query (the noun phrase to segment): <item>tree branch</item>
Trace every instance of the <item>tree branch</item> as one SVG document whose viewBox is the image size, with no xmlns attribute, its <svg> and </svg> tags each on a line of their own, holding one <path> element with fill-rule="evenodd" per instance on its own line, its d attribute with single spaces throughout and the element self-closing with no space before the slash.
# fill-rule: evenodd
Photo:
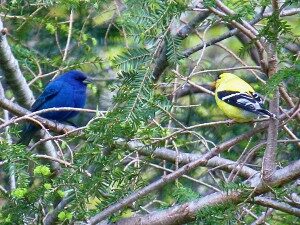
<svg viewBox="0 0 300 225">
<path fill-rule="evenodd" d="M 288 204 L 283 202 L 279 202 L 271 199 L 270 198 L 262 197 L 255 197 L 254 199 L 254 203 L 267 207 L 268 207 L 279 210 L 283 212 L 285 212 L 294 215 L 298 217 L 300 217 L 300 209 L 293 207 Z"/>
<path fill-rule="evenodd" d="M 141 155 L 157 157 L 157 158 L 165 160 L 172 162 L 178 161 L 178 163 L 182 164 L 186 164 L 199 159 L 201 156 L 201 154 L 185 153 L 181 151 L 176 152 L 170 149 L 161 147 L 157 148 L 153 150 L 149 148 L 143 144 L 137 141 L 131 141 L 126 143 L 126 146 L 133 151 L 138 151 Z M 240 167 L 240 165 L 236 168 L 236 162 L 231 160 L 226 159 L 216 156 L 207 161 L 206 166 L 212 168 L 216 167 L 221 170 L 229 172 L 234 169 L 239 169 L 240 175 L 246 178 L 252 177 L 259 172 L 247 166 Z M 118 144 L 125 146 L 124 141 L 118 141 Z"/>
<path fill-rule="evenodd" d="M 145 215 L 136 216 L 129 218 L 120 220 L 113 224 L 118 225 L 161 225 L 159 224 L 168 225 L 178 225 L 185 224 L 188 222 L 195 220 L 196 213 L 208 207 L 223 204 L 235 202 L 239 202 L 242 198 L 239 198 L 239 194 L 237 193 L 228 194 L 223 192 L 219 192 L 204 197 L 199 199 L 199 200 L 172 207 L 166 210 L 158 211 Z"/>
<path fill-rule="evenodd" d="M 271 119 L 269 123 L 267 138 L 267 143 L 262 165 L 263 171 L 263 178 L 267 183 L 271 178 L 276 169 L 276 151 L 277 147 L 278 129 L 279 121 L 276 119 Z M 276 50 L 277 49 L 277 45 L 276 41 L 267 44 L 268 50 L 268 74 L 267 74 L 269 78 L 273 76 L 277 71 L 277 62 L 278 62 Z M 277 87 L 274 93 L 274 97 L 270 100 L 269 105 L 269 111 L 277 116 L 279 115 L 279 91 Z M 278 12 L 279 8 L 278 2 L 275 0 L 272 1 L 273 10 L 274 16 Z"/>
<path fill-rule="evenodd" d="M 93 225 L 105 219 L 110 215 L 118 211 L 129 204 L 150 193 L 151 192 L 160 188 L 168 183 L 173 181 L 181 176 L 186 173 L 191 171 L 199 166 L 204 166 L 207 164 L 208 160 L 225 150 L 238 143 L 241 141 L 251 137 L 258 132 L 262 131 L 268 127 L 268 123 L 264 123 L 261 127 L 256 128 L 251 131 L 236 137 L 217 146 L 213 148 L 208 152 L 202 155 L 196 160 L 189 163 L 183 166 L 177 170 L 161 178 L 145 187 L 140 189 L 126 197 L 118 201 L 117 203 L 113 204 L 98 214 L 94 216 L 89 219 L 88 224 Z M 284 114 L 280 116 L 281 120 L 285 119 L 288 115 Z M 294 112 L 293 109 L 289 114 Z"/>
<path fill-rule="evenodd" d="M 10 47 L 7 42 L 6 33 L 2 32 L 0 32 L 0 67 L 3 71 L 4 76 L 8 84 L 11 88 L 17 100 L 20 104 L 29 108 L 32 104 L 34 101 L 34 97 L 32 92 L 27 84 L 25 79 L 20 69 L 18 62 L 13 55 L 13 54 Z M 3 24 L 0 16 L 0 31 L 4 30 Z"/>
<path fill-rule="evenodd" d="M 30 108 L 34 101 L 34 97 L 32 92 L 27 83 L 20 69 L 18 62 L 15 58 L 8 43 L 6 36 L 7 32 L 3 32 L 7 29 L 4 28 L 0 16 L 0 69 L 4 72 L 4 76 L 14 95 L 17 101 L 23 106 Z M 54 157 L 57 157 L 56 150 L 52 143 L 48 142 L 43 144 L 38 150 L 42 152 L 44 151 L 48 154 Z M 53 161 L 51 164 L 54 170 L 58 171 L 61 169 L 59 164 Z M 43 135 L 40 133 L 39 131 L 39 135 Z"/>
<path fill-rule="evenodd" d="M 38 116 L 35 115 L 34 118 L 36 120 L 45 126 L 45 127 L 50 129 L 58 133 L 70 132 L 71 131 L 77 128 L 67 125 L 54 122 L 50 120 L 48 120 L 42 117 Z M 0 107 L 1 107 L 18 116 L 19 116 L 29 115 L 33 113 L 20 106 L 6 99 L 7 98 L 0 97 Z"/>
<path fill-rule="evenodd" d="M 240 32 L 240 30 L 236 28 L 235 28 L 220 36 L 212 39 L 209 41 L 207 41 L 205 46 L 208 47 L 224 40 L 235 35 Z M 204 48 L 204 44 L 200 44 L 185 50 L 182 54 L 185 59 L 194 53 Z M 257 23 L 263 19 L 271 15 L 270 13 L 266 13 L 262 15 L 258 15 L 255 19 L 251 20 L 253 21 L 247 22 L 251 25 L 253 25 Z M 293 15 L 299 13 L 300 9 L 298 8 L 291 10 L 286 10 L 281 12 L 280 16 L 286 16 Z"/>
<path fill-rule="evenodd" d="M 193 86 L 190 84 L 186 84 L 181 87 L 183 88 L 178 89 L 176 92 L 172 93 L 168 96 L 168 99 L 172 99 L 174 95 L 176 99 L 182 97 L 186 96 L 187 95 L 199 93 L 207 93 L 203 91 L 203 89 L 210 90 L 208 91 L 213 91 L 213 87 L 210 85 L 206 84 L 198 85 L 204 88 L 202 89 L 201 89 L 197 87 Z"/>
<path fill-rule="evenodd" d="M 176 37 L 184 39 L 193 31 L 199 23 L 207 18 L 210 14 L 210 12 L 202 12 L 198 14 L 189 22 L 189 23 L 185 25 L 180 29 L 176 35 Z M 159 55 L 156 61 L 153 73 L 154 80 L 158 80 L 160 76 L 168 65 L 166 53 L 166 44 L 163 44 Z"/>
<path fill-rule="evenodd" d="M 264 212 L 252 223 L 250 224 L 253 225 L 260 225 L 265 223 L 266 225 L 270 225 L 264 221 L 268 218 L 266 217 L 268 217 L 276 210 L 269 208 Z"/>
<path fill-rule="evenodd" d="M 47 214 L 43 220 L 43 225 L 50 225 L 54 224 L 57 220 L 58 218 L 58 214 L 74 199 L 75 195 L 71 194 L 71 195 L 66 197 L 51 211 Z"/>
<path fill-rule="evenodd" d="M 171 225 L 181 224 L 195 220 L 196 213 L 198 213 L 205 209 L 205 208 L 227 203 L 238 204 L 252 197 L 251 196 L 247 196 L 243 190 L 235 190 L 230 192 L 219 192 L 211 194 L 201 198 L 198 200 L 179 205 L 173 207 L 159 212 L 155 211 L 147 215 L 139 215 L 124 219 L 122 219 L 112 224 L 118 225 L 160 225 L 158 224 Z M 294 163 L 286 167 L 275 172 L 274 176 L 275 178 L 272 183 L 269 184 L 272 186 L 266 186 L 264 181 L 261 179 L 261 175 L 259 174 L 252 178 L 247 182 L 254 190 L 253 195 L 259 195 L 268 192 L 270 187 L 277 187 L 292 181 L 300 176 L 300 159 Z M 268 199 L 264 197 L 255 197 L 254 202 L 261 205 L 274 208 L 282 211 L 291 213 L 294 215 L 299 216 L 300 210 L 296 208 L 292 207 L 287 204 Z M 100 224 L 102 225 L 113 225 L 107 221 Z"/>
</svg>

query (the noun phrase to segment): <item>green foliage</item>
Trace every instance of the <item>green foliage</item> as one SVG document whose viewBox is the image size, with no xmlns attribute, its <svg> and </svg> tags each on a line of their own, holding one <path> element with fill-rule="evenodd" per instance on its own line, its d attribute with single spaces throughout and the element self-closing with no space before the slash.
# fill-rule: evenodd
<svg viewBox="0 0 300 225">
<path fill-rule="evenodd" d="M 234 1 L 230 0 L 232 1 L 226 1 L 224 2 L 227 6 L 233 10 L 234 10 L 235 14 L 234 16 L 226 16 L 225 19 L 230 22 L 232 20 L 240 21 L 243 19 L 245 19 L 250 20 L 254 18 L 255 14 L 255 9 L 257 5 L 257 2 L 252 0 L 253 1 L 242 0 L 244 1 Z"/>
<path fill-rule="evenodd" d="M 27 188 L 30 181 L 29 182 L 28 164 L 28 160 L 30 157 L 31 153 L 26 150 L 24 146 L 12 145 L 11 145 L 6 142 L 1 142 L 0 145 L 0 156 L 1 160 L 8 162 L 4 164 L 4 170 L 8 172 L 13 164 L 14 170 L 17 174 L 18 173 L 17 185 L 18 187 Z"/>
<path fill-rule="evenodd" d="M 236 215 L 237 216 L 238 215 L 238 211 L 237 210 L 236 205 L 229 202 L 224 203 L 213 206 L 209 206 L 202 208 L 198 213 L 197 211 L 196 219 L 196 223 L 200 225 L 213 225 L 217 224 L 222 225 L 232 225 L 237 223 Z"/>
<path fill-rule="evenodd" d="M 142 121 L 146 121 L 161 113 L 165 113 L 161 109 L 169 108 L 170 105 L 162 95 L 156 94 L 153 84 L 153 65 L 156 60 L 156 56 L 161 49 L 161 45 L 166 42 L 166 54 L 170 63 L 173 64 L 178 61 L 181 56 L 181 39 L 170 36 L 169 27 L 170 22 L 179 15 L 186 7 L 185 1 L 171 1 L 166 4 L 164 1 L 156 0 L 152 0 L 149 4 L 144 2 L 128 1 L 127 2 L 129 8 L 124 15 L 123 19 L 118 22 L 128 30 L 129 35 L 133 37 L 135 42 L 139 47 L 133 47 L 114 59 L 114 66 L 120 70 L 118 79 L 122 80 L 122 84 L 118 88 L 118 92 L 114 99 L 119 113 L 117 118 L 122 118 L 125 124 L 129 123 L 134 129 L 138 128 Z M 141 43 L 147 43 L 148 47 L 140 47 Z"/>
<path fill-rule="evenodd" d="M 43 5 L 46 7 L 50 7 L 55 5 L 59 5 L 62 7 L 74 8 L 87 7 L 93 7 L 97 9 L 104 3 L 105 3 L 109 2 L 105 0 L 37 0 L 39 1 L 31 0 L 26 1 L 26 2 L 28 6 L 31 5 L 35 4 L 38 5 Z M 8 6 L 13 8 L 18 7 L 24 7 L 24 0 L 11 0 L 13 1 L 8 1 Z"/>
<path fill-rule="evenodd" d="M 216 1 L 214 0 L 204 0 L 203 3 L 205 7 L 215 7 L 216 5 Z"/>
<path fill-rule="evenodd" d="M 240 57 L 245 57 L 246 55 L 250 55 L 250 50 L 255 47 L 255 41 L 252 40 L 248 43 L 243 45 L 239 50 L 239 52 L 238 52 Z"/>
<path fill-rule="evenodd" d="M 44 186 L 44 187 L 46 190 L 50 190 L 52 187 L 53 186 L 49 183 L 45 183 Z"/>
<path fill-rule="evenodd" d="M 118 120 L 122 119 L 123 128 L 129 126 L 136 130 L 140 123 L 154 117 L 156 113 L 160 113 L 156 105 L 160 103 L 165 104 L 159 106 L 165 109 L 169 105 L 166 99 L 161 95 L 154 93 L 153 84 L 151 64 L 154 60 L 151 56 L 149 50 L 144 48 L 138 48 L 136 49 L 128 50 L 114 60 L 115 66 L 120 69 L 119 78 L 123 83 L 118 88 L 118 92 L 114 99 L 117 104 L 117 107 L 112 115 L 116 114 Z"/>
<path fill-rule="evenodd" d="M 172 95 L 180 92 L 187 83 L 172 71 L 175 66 L 179 73 L 187 77 L 199 59 L 199 54 L 195 54 L 188 59 L 183 58 L 183 50 L 198 44 L 204 29 L 213 21 L 216 33 L 208 29 L 203 41 L 207 41 L 220 35 L 227 29 L 224 25 L 232 21 L 252 20 L 263 7 L 270 7 L 270 0 L 236 1 L 223 1 L 229 8 L 235 11 L 235 15 L 221 18 L 212 15 L 197 27 L 197 37 L 192 33 L 184 40 L 174 34 L 198 13 L 198 7 L 186 0 L 148 0 L 144 1 L 128 0 L 123 1 L 95 0 L 57 0 L 21 1 L 13 0 L 0 5 L 1 16 L 9 30 L 9 43 L 25 77 L 33 91 L 39 93 L 44 88 L 47 81 L 60 72 L 79 68 L 94 76 L 96 85 L 89 90 L 89 96 L 86 108 L 105 110 L 104 117 L 100 112 L 91 120 L 92 115 L 82 113 L 74 123 L 79 126 L 90 122 L 82 134 L 68 137 L 56 141 L 59 156 L 70 164 L 59 163 L 62 169 L 59 174 L 51 168 L 50 160 L 40 159 L 36 154 L 38 150 L 27 151 L 25 146 L 10 144 L 0 139 L 1 184 L 8 192 L 1 192 L 1 199 L 4 203 L 0 213 L 0 224 L 21 224 L 34 222 L 41 223 L 45 212 L 49 212 L 63 199 L 71 199 L 70 203 L 58 214 L 56 223 L 70 224 L 76 221 L 83 221 L 108 207 L 138 189 L 162 177 L 162 171 L 156 168 L 164 166 L 173 170 L 175 166 L 173 162 L 162 164 L 162 160 L 151 156 L 141 156 L 125 142 L 133 140 L 145 145 L 145 149 L 151 153 L 158 147 L 164 147 L 186 153 L 201 154 L 205 153 L 218 144 L 252 129 L 252 124 L 222 125 L 189 129 L 187 127 L 210 121 L 223 120 L 224 116 L 217 110 L 213 97 L 200 93 L 177 98 L 171 103 Z M 284 68 L 279 64 L 280 70 L 269 80 L 265 90 L 268 95 L 281 83 L 285 84 L 291 97 L 299 96 L 299 63 L 294 61 L 298 56 L 282 50 L 287 42 L 298 42 L 289 23 L 276 12 L 266 19 L 258 37 L 274 43 L 281 39 L 277 44 L 279 61 L 286 63 Z M 112 222 L 130 216 L 141 210 L 154 210 L 169 208 L 174 201 L 179 204 L 196 200 L 212 191 L 208 188 L 185 178 L 180 178 L 177 182 L 166 185 L 160 190 L 138 200 L 127 208 L 116 213 L 108 219 Z M 234 67 L 237 62 L 230 54 L 236 52 L 232 45 L 236 40 L 229 39 L 221 43 L 231 50 L 224 52 L 217 47 L 206 47 L 195 71 Z M 226 203 L 201 209 L 197 215 L 196 224 L 236 224 L 239 209 L 235 204 Z M 248 198 L 250 191 L 241 177 L 234 183 L 222 182 L 228 173 L 200 167 L 188 175 L 221 188 L 224 192 L 241 191 Z M 282 151 L 278 151 L 277 159 L 281 166 L 300 156 L 294 142 Z M 247 144 L 246 140 L 221 153 L 221 157 L 236 161 Z M 168 66 L 161 77 L 153 77 L 159 56 L 162 52 L 166 54 Z M 189 79 L 195 83 L 207 85 L 212 79 L 212 75 L 200 74 Z M 251 166 L 259 172 L 263 148 L 261 152 L 256 152 Z M 66 46 L 70 31 L 70 14 L 72 9 L 74 14 L 69 46 L 67 57 L 63 60 Z M 16 180 L 16 188 L 11 191 L 8 179 L 14 173 Z M 7 84 L 3 82 L 6 97 L 13 101 L 13 95 Z M 282 198 L 286 193 L 284 188 L 271 190 L 278 197 Z M 253 39 L 248 45 L 244 45 L 241 51 L 245 53 L 255 46 Z M 216 7 L 214 0 L 206 0 L 202 3 L 207 7 Z M 298 134 L 299 128 L 296 123 L 289 123 L 289 128 Z M 249 148 L 265 137 L 254 136 Z M 16 132 L 16 125 L 9 128 L 8 133 L 14 137 Z M 287 6 L 297 4 L 298 0 L 290 0 L 283 3 Z M 258 208 L 257 216 L 263 212 L 265 208 Z M 243 60 L 248 64 L 250 60 L 245 54 Z M 286 134 L 282 131 L 279 138 L 285 138 Z M 166 138 L 174 132 L 178 132 L 170 138 Z M 124 2 L 127 7 L 123 7 L 119 2 Z M 238 72 L 243 76 L 248 72 Z M 141 207 L 149 204 L 149 209 Z M 111 90 L 115 91 L 111 98 Z M 175 81 L 177 88 L 174 93 Z"/>
<path fill-rule="evenodd" d="M 274 92 L 275 89 L 283 82 L 288 91 L 288 93 L 297 96 L 300 91 L 299 85 L 298 85 L 300 81 L 300 65 L 299 61 L 297 62 L 296 62 L 294 67 L 281 69 L 269 79 L 267 85 L 264 90 L 267 95 L 271 96 Z"/>
<path fill-rule="evenodd" d="M 232 191 L 240 191 L 244 193 L 246 195 L 248 194 L 246 190 L 247 190 L 247 185 L 246 187 L 245 183 L 237 181 L 238 182 L 222 182 L 221 185 L 223 190 L 228 193 Z M 252 190 L 250 189 L 249 189 L 250 191 Z"/>
<path fill-rule="evenodd" d="M 261 29 L 260 29 L 259 33 L 256 38 L 256 40 L 252 40 L 247 44 L 242 47 L 239 52 L 240 56 L 245 56 L 245 53 L 249 53 L 251 48 L 255 47 L 255 41 L 261 39 L 259 38 L 263 38 L 267 39 L 270 43 L 276 43 L 277 49 L 276 49 L 279 54 L 282 54 L 282 48 L 284 48 L 284 45 L 290 42 L 294 42 L 296 38 L 294 33 L 292 32 L 292 28 L 290 24 L 279 16 L 280 12 L 274 12 L 274 13 L 266 18 L 266 25 Z M 247 12 L 247 7 L 243 6 L 242 11 L 243 13 Z M 237 18 L 240 18 L 244 15 L 238 15 Z M 237 19 L 235 18 L 228 18 L 231 19 Z M 266 3 L 260 3 L 264 5 Z M 279 37 L 281 41 L 279 43 Z M 286 55 L 285 57 L 282 58 L 286 58 Z"/>
<path fill-rule="evenodd" d="M 280 19 L 279 14 L 279 12 L 274 12 L 271 16 L 267 17 L 267 23 L 260 31 L 259 37 L 265 37 L 269 42 L 273 43 L 277 43 L 280 36 L 291 34 L 291 27 L 288 23 L 288 22 L 282 19 Z"/>
<path fill-rule="evenodd" d="M 68 220 L 71 220 L 72 218 L 72 213 L 63 211 L 59 213 L 58 216 L 58 220 L 61 222 Z"/>
<path fill-rule="evenodd" d="M 28 191 L 26 188 L 18 188 L 12 191 L 11 195 L 17 199 L 19 199 L 24 198 Z"/>
<path fill-rule="evenodd" d="M 151 56 L 149 50 L 148 50 L 145 48 L 132 48 L 134 49 L 129 49 L 121 55 L 117 56 L 115 60 L 113 61 L 116 67 L 123 72 L 126 73 L 134 72 L 139 70 L 141 68 L 139 67 L 144 67 L 149 62 L 151 58 L 149 57 Z"/>
<path fill-rule="evenodd" d="M 265 7 L 271 4 L 271 0 L 259 0 L 259 4 L 264 7 Z"/>
<path fill-rule="evenodd" d="M 168 35 L 165 40 L 167 47 L 166 56 L 167 54 L 168 61 L 170 64 L 175 65 L 179 62 L 179 60 L 183 58 L 182 49 L 182 39 L 177 37 L 173 37 L 172 35 Z"/>
<path fill-rule="evenodd" d="M 299 6 L 300 1 L 298 0 L 288 0 L 284 2 L 284 6 L 297 5 L 298 4 Z"/>
<path fill-rule="evenodd" d="M 139 1 L 139 2 L 132 0 L 127 0 L 127 4 L 130 9 L 125 14 L 120 23 L 126 25 L 126 27 L 129 31 L 129 34 L 133 36 L 137 42 L 147 41 L 146 42 L 153 40 L 153 36 L 158 38 L 161 34 L 164 36 L 169 27 L 170 22 L 174 17 L 178 17 L 187 7 L 187 2 L 179 0 L 180 1 L 170 1 L 166 2 L 161 0 L 151 0 L 148 2 Z"/>
<path fill-rule="evenodd" d="M 33 171 L 35 175 L 48 176 L 51 174 L 50 169 L 49 167 L 45 166 L 38 166 L 33 170 L 35 171 Z"/>
<path fill-rule="evenodd" d="M 173 197 L 177 200 L 178 203 L 183 203 L 195 200 L 200 197 L 199 193 L 197 193 L 192 189 L 184 186 L 184 185 L 180 183 L 179 182 L 177 186 L 172 193 Z"/>
</svg>

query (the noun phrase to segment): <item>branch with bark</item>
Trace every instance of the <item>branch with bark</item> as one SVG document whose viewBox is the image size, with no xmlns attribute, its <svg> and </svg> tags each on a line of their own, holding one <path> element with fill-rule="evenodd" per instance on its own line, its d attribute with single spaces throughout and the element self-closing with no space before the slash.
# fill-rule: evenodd
<svg viewBox="0 0 300 225">
<path fill-rule="evenodd" d="M 28 119 L 32 118 L 31 122 L 35 122 L 33 121 L 36 120 L 38 125 L 42 124 L 43 126 L 52 130 L 58 133 L 62 133 L 69 132 L 77 128 L 74 127 L 69 125 L 68 125 L 57 123 L 39 116 L 37 116 L 37 114 L 45 112 L 45 111 L 70 110 L 70 108 L 62 109 L 56 108 L 58 109 L 53 109 L 41 110 L 38 112 L 33 113 L 18 105 L 14 103 L 3 97 L 1 98 L 0 99 L 0 106 L 5 109 L 14 114 L 18 116 L 25 116 L 24 119 Z M 15 123 L 15 121 L 13 120 L 7 124 L 4 124 L 0 126 L 0 128 L 2 128 L 10 124 L 11 123 Z M 82 111 L 80 109 L 72 108 L 72 110 L 78 110 Z"/>
<path fill-rule="evenodd" d="M 0 67 L 7 82 L 13 91 L 17 101 L 22 105 L 26 107 L 30 107 L 34 101 L 34 97 L 32 92 L 27 83 L 20 69 L 18 61 L 15 58 L 12 52 L 7 40 L 6 35 L 8 31 L 4 32 L 1 32 L 5 30 L 6 29 L 3 25 L 3 23 L 0 16 L 0 19 Z"/>
<path fill-rule="evenodd" d="M 276 152 L 277 148 L 278 130 L 278 126 L 279 124 L 277 119 L 271 119 L 268 129 L 267 141 L 267 145 L 263 159 L 263 177 L 266 182 L 272 179 L 272 176 L 276 169 Z M 268 43 L 267 49 L 268 47 L 268 67 L 267 74 L 270 79 L 277 71 L 277 66 L 278 62 L 276 50 L 277 48 L 277 42 Z M 277 87 L 274 92 L 274 97 L 270 100 L 270 104 L 269 108 L 271 113 L 275 114 L 277 117 L 279 114 L 279 91 Z M 279 3 L 275 0 L 273 0 L 272 2 L 273 12 L 276 16 L 279 11 Z M 279 38 L 277 33 L 277 35 L 275 39 Z"/>
<path fill-rule="evenodd" d="M 175 36 L 178 38 L 184 39 L 189 36 L 190 33 L 204 20 L 210 15 L 210 12 L 206 11 L 205 12 L 201 12 L 196 15 L 190 22 L 185 25 L 179 30 Z M 166 44 L 164 43 L 161 47 L 159 55 L 155 63 L 153 74 L 154 79 L 157 81 L 165 69 L 167 68 L 168 64 L 166 52 Z"/>
<path fill-rule="evenodd" d="M 208 161 L 213 157 L 225 150 L 233 146 L 241 141 L 251 137 L 255 134 L 262 131 L 268 127 L 268 123 L 265 124 L 249 132 L 236 137 L 217 146 L 213 148 L 208 152 L 202 155 L 196 160 L 189 163 L 183 166 L 177 170 L 167 175 L 145 187 L 138 190 L 132 194 L 120 200 L 116 203 L 107 208 L 98 214 L 92 217 L 88 220 L 88 224 L 94 225 L 103 220 L 107 218 L 107 217 L 144 196 L 155 190 L 156 190 L 180 177 L 185 174 L 200 166 L 206 166 Z M 284 114 L 279 117 L 279 120 L 283 120 L 287 118 L 288 114 Z M 296 111 L 294 109 L 288 113 L 292 115 Z M 271 181 L 276 183 L 276 181 Z"/>
<path fill-rule="evenodd" d="M 18 61 L 15 58 L 12 52 L 7 40 L 6 35 L 8 31 L 3 25 L 3 23 L 0 16 L 0 68 L 3 72 L 5 78 L 17 101 L 22 105 L 29 108 L 35 100 L 32 92 L 27 83 L 25 78 L 22 73 L 20 69 Z M 55 148 L 52 143 L 48 142 L 43 144 L 38 150 L 41 152 L 45 152 L 49 155 L 53 157 L 58 157 Z M 53 162 L 51 164 L 55 171 L 60 171 L 60 164 Z M 44 138 L 48 136 L 39 132 L 39 136 Z"/>
<path fill-rule="evenodd" d="M 147 215 L 138 215 L 130 218 L 122 219 L 115 223 L 104 222 L 100 224 L 107 225 L 113 224 L 122 225 L 138 225 L 142 224 L 145 225 L 164 224 L 168 225 L 181 224 L 195 220 L 197 213 L 199 213 L 203 210 L 207 209 L 207 207 L 211 207 L 228 203 L 234 204 L 238 204 L 246 200 L 252 202 L 253 198 L 255 204 L 273 208 L 284 212 L 288 212 L 299 217 L 300 210 L 287 204 L 272 200 L 265 197 L 253 197 L 256 195 L 260 195 L 269 191 L 271 187 L 277 187 L 292 181 L 296 178 L 300 178 L 300 159 L 292 164 L 275 172 L 274 175 L 275 179 L 269 184 L 272 185 L 267 187 L 259 174 L 247 181 L 254 192 L 250 191 L 251 195 L 245 195 L 245 191 L 240 190 L 236 190 L 228 192 L 217 192 L 206 196 L 197 200 L 180 205 L 175 206 L 168 209 L 157 212 L 157 211 L 151 213 Z M 87 224 L 95 224 L 92 220 Z"/>
</svg>

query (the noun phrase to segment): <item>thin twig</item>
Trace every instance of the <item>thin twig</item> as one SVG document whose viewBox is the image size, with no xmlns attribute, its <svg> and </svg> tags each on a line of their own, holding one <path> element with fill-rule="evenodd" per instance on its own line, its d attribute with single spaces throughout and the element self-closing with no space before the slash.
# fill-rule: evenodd
<svg viewBox="0 0 300 225">
<path fill-rule="evenodd" d="M 66 45 L 64 51 L 64 53 L 62 61 L 65 61 L 67 57 L 68 52 L 71 38 L 72 34 L 73 20 L 73 15 L 74 13 L 72 8 L 70 13 L 69 20 L 69 24 L 68 35 Z"/>
</svg>

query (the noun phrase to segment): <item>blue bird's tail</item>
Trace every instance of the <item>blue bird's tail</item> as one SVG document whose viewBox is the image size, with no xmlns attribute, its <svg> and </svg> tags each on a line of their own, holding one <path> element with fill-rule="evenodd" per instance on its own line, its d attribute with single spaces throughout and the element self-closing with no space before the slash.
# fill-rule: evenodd
<svg viewBox="0 0 300 225">
<path fill-rule="evenodd" d="M 34 125 L 30 124 L 25 124 L 22 130 L 22 132 L 20 136 L 21 136 L 17 143 L 17 144 L 21 144 L 27 146 L 28 146 L 30 142 L 34 135 L 40 128 Z"/>
</svg>

